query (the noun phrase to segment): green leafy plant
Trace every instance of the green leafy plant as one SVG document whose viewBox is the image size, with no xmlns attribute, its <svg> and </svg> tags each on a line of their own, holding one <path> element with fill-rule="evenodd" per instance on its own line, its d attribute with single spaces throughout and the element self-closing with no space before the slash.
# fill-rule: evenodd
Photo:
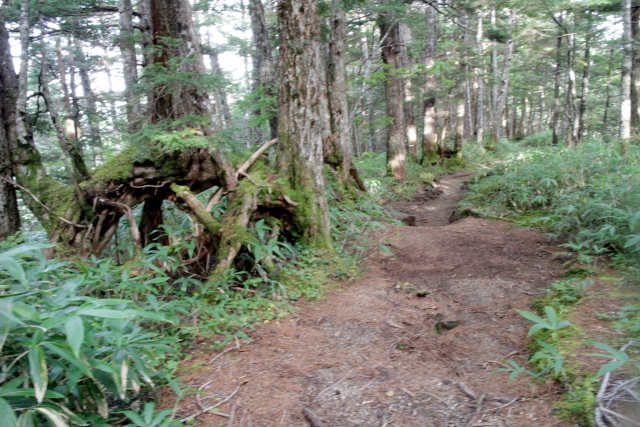
<svg viewBox="0 0 640 427">
<path fill-rule="evenodd" d="M 542 318 L 533 313 L 522 310 L 517 310 L 523 317 L 535 323 L 530 329 L 527 336 L 533 335 L 541 330 L 548 330 L 552 331 L 552 336 L 557 339 L 557 331 L 566 327 L 571 326 L 571 323 L 567 320 L 559 320 L 556 310 L 550 306 L 545 306 L 544 308 L 547 318 Z"/>
<path fill-rule="evenodd" d="M 600 143 L 588 143 L 576 148 L 554 147 L 544 147 L 522 150 L 505 161 L 478 175 L 462 205 L 464 209 L 490 216 L 509 217 L 526 225 L 540 228 L 547 232 L 555 239 L 561 239 L 564 246 L 577 253 L 579 261 L 588 263 L 597 261 L 599 255 L 609 253 L 637 252 L 640 248 L 640 240 L 636 231 L 640 218 L 640 150 L 633 148 L 628 162 L 608 145 Z"/>
<path fill-rule="evenodd" d="M 524 366 L 520 366 L 517 362 L 510 360 L 505 361 L 512 367 L 510 368 L 500 368 L 493 371 L 493 373 L 502 372 L 510 372 L 509 381 L 509 385 L 515 380 L 517 376 L 521 374 L 526 374 L 538 378 L 539 375 L 530 370 L 527 370 Z"/>
<path fill-rule="evenodd" d="M 559 353 L 552 345 L 540 340 L 536 340 L 537 342 L 544 350 L 540 351 L 533 355 L 529 361 L 531 363 L 537 362 L 541 363 L 542 369 L 539 375 L 543 375 L 549 372 L 553 369 L 555 379 L 562 373 L 564 362 L 566 358 Z"/>
<path fill-rule="evenodd" d="M 604 357 L 614 359 L 610 362 L 609 362 L 600 368 L 597 375 L 598 377 L 614 371 L 626 365 L 633 367 L 637 373 L 640 373 L 640 360 L 633 358 L 624 350 L 617 350 L 607 344 L 598 342 L 589 342 L 587 343 L 605 351 L 609 354 L 594 353 L 590 353 L 586 355 Z"/>
<path fill-rule="evenodd" d="M 47 246 L 22 244 L 0 253 L 0 348 L 3 354 L 0 370 L 0 406 L 9 420 L 17 419 L 19 425 L 52 424 L 58 427 L 70 425 L 87 425 L 87 420 L 98 415 L 108 419 L 111 404 L 117 401 L 123 404 L 140 395 L 143 390 L 156 387 L 166 374 L 159 368 L 169 355 L 175 352 L 175 340 L 145 329 L 142 325 L 151 322 L 167 323 L 171 321 L 161 313 L 144 310 L 130 300 L 114 298 L 96 298 L 83 294 L 85 278 L 82 273 L 70 268 L 70 264 L 45 259 L 42 250 Z"/>
<path fill-rule="evenodd" d="M 132 421 L 132 424 L 127 424 L 126 427 L 175 427 L 182 426 L 180 422 L 173 421 L 173 417 L 167 418 L 167 416 L 173 412 L 173 409 L 166 409 L 155 413 L 155 403 L 150 402 L 145 404 L 145 406 L 141 414 L 131 411 L 122 411 L 123 414 Z"/>
</svg>

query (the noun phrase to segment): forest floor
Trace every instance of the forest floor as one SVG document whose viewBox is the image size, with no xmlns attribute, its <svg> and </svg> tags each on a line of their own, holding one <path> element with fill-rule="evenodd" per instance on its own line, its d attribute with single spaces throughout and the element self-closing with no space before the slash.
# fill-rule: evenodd
<svg viewBox="0 0 640 427">
<path fill-rule="evenodd" d="M 248 334 L 252 342 L 241 341 L 240 346 L 217 357 L 219 352 L 203 351 L 196 354 L 181 371 L 182 381 L 204 391 L 199 403 L 193 398 L 181 403 L 180 416 L 188 416 L 238 390 L 234 397 L 218 408 L 222 415 L 207 413 L 200 415 L 194 425 L 247 427 L 268 426 L 557 426 L 568 425 L 553 415 L 553 404 L 561 392 L 550 382 L 543 386 L 521 375 L 509 386 L 507 373 L 491 374 L 508 358 L 520 360 L 525 352 L 526 334 L 531 323 L 520 316 L 515 309 L 528 309 L 533 296 L 552 283 L 562 272 L 553 255 L 558 249 L 548 244 L 545 234 L 497 220 L 465 218 L 450 223 L 454 206 L 463 196 L 463 184 L 470 173 L 444 175 L 433 190 L 423 191 L 410 202 L 395 202 L 390 205 L 399 219 L 415 216 L 415 226 L 393 226 L 376 237 L 393 251 L 393 256 L 379 252 L 371 256 L 362 267 L 366 272 L 355 283 L 344 284 L 318 301 L 300 303 L 297 315 L 259 325 Z"/>
</svg>

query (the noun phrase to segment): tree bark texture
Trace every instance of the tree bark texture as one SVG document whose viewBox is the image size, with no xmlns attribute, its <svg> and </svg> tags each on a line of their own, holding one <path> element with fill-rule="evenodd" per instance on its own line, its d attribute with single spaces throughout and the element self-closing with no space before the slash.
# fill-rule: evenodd
<svg viewBox="0 0 640 427">
<path fill-rule="evenodd" d="M 84 96 L 85 106 L 85 113 L 89 126 L 89 138 L 94 160 L 94 166 L 96 167 L 104 163 L 103 150 L 99 126 L 99 121 L 96 97 L 92 89 L 90 78 L 90 70 L 79 40 L 75 39 L 75 46 L 74 58 L 79 71 Z"/>
<path fill-rule="evenodd" d="M 223 83 L 213 90 L 216 96 L 216 101 L 220 108 L 226 127 L 233 127 L 233 122 L 227 98 L 227 93 Z M 219 54 L 217 48 L 211 47 L 209 53 L 209 57 L 212 70 L 215 75 L 219 77 L 222 82 L 224 78 L 219 62 Z M 262 139 L 255 141 L 255 145 L 262 143 Z"/>
<path fill-rule="evenodd" d="M 556 63 L 554 71 L 554 96 L 553 111 L 551 123 L 552 137 L 552 145 L 557 147 L 558 143 L 560 102 L 560 85 L 561 63 L 562 36 L 558 36 L 556 40 Z"/>
<path fill-rule="evenodd" d="M 485 125 L 484 104 L 484 72 L 483 49 L 483 15 L 479 12 L 478 18 L 476 38 L 477 60 L 477 65 L 476 69 L 477 81 L 476 114 L 476 136 L 478 146 L 483 146 L 484 130 Z"/>
<path fill-rule="evenodd" d="M 248 5 L 255 49 L 253 59 L 253 83 L 254 93 L 260 91 L 265 97 L 277 97 L 276 70 L 276 65 L 273 56 L 265 14 L 264 8 L 261 0 L 250 0 Z M 277 113 L 269 111 L 259 111 L 259 114 L 269 114 L 269 125 L 271 138 L 277 138 Z"/>
<path fill-rule="evenodd" d="M 406 160 L 404 119 L 402 79 L 398 74 L 398 69 L 402 67 L 400 44 L 401 40 L 398 23 L 392 21 L 392 17 L 388 14 L 379 14 L 379 24 L 381 37 L 387 37 L 382 47 L 382 57 L 385 69 L 385 82 L 386 114 L 389 121 L 387 143 L 387 165 L 388 173 L 401 182 L 406 179 Z"/>
<path fill-rule="evenodd" d="M 622 0 L 623 10 L 623 55 L 621 79 L 621 128 L 620 135 L 622 142 L 622 154 L 626 157 L 628 152 L 631 133 L 631 79 L 633 60 L 633 41 L 631 28 L 632 24 L 631 11 L 631 0 Z"/>
<path fill-rule="evenodd" d="M 414 107 L 413 103 L 414 99 L 412 86 L 411 73 L 409 72 L 403 80 L 404 104 L 404 115 L 406 131 L 407 150 L 415 162 L 417 162 L 417 127 L 415 121 Z M 402 67 L 407 70 L 411 69 L 413 65 L 413 60 L 408 49 L 408 45 L 411 41 L 412 37 L 410 29 L 407 24 L 399 21 L 400 49 Z"/>
<path fill-rule="evenodd" d="M 468 100 L 466 64 L 466 55 L 465 51 L 468 40 L 468 13 L 463 6 L 460 19 L 461 29 L 459 48 L 457 53 L 458 57 L 456 67 L 457 71 L 456 86 L 456 115 L 454 141 L 454 152 L 457 157 L 462 157 L 463 140 L 465 139 L 465 127 L 466 129 L 465 119 L 468 113 L 467 108 Z"/>
<path fill-rule="evenodd" d="M 17 202 L 16 190 L 13 184 L 13 151 L 11 141 L 17 117 L 15 109 L 11 109 L 10 105 L 15 105 L 19 96 L 17 89 L 18 82 L 13 65 L 9 40 L 9 35 L 5 28 L 3 10 L 0 8 L 0 118 L 2 122 L 0 126 L 0 172 L 0 241 L 16 233 L 20 228 L 20 217 Z M 28 40 L 28 18 L 26 22 Z M 22 68 L 26 69 L 27 64 L 23 63 Z M 21 20 L 21 33 L 23 24 Z"/>
<path fill-rule="evenodd" d="M 590 68 L 592 64 L 590 53 L 590 47 L 591 39 L 590 35 L 587 35 L 585 42 L 584 66 L 582 78 L 582 84 L 579 109 L 579 121 L 576 144 L 582 144 L 584 139 L 587 100 L 589 92 L 590 74 Z"/>
<path fill-rule="evenodd" d="M 345 41 L 346 13 L 340 0 L 333 0 L 330 21 L 331 33 L 329 43 L 327 74 L 327 81 L 331 135 L 325 140 L 323 150 L 324 162 L 330 165 L 337 173 L 337 177 L 344 185 L 348 185 L 351 167 L 350 119 L 346 95 L 347 91 L 346 76 L 346 48 Z"/>
<path fill-rule="evenodd" d="M 136 50 L 134 41 L 133 16 L 133 9 L 131 0 L 118 0 L 119 26 L 119 46 L 123 63 L 123 75 L 125 86 L 124 97 L 125 95 L 128 129 L 130 134 L 136 133 L 141 129 L 142 125 L 141 109 L 139 96 L 135 93 L 135 87 L 138 81 Z"/>
<path fill-rule="evenodd" d="M 513 35 L 511 34 L 505 44 L 502 67 L 500 74 L 499 85 L 497 92 L 495 104 L 493 130 L 496 141 L 503 137 L 503 132 L 502 119 L 506 104 L 510 77 L 511 62 L 514 45 Z M 511 9 L 509 20 L 509 32 L 513 31 L 516 17 L 516 11 Z"/>
<path fill-rule="evenodd" d="M 500 74 L 498 66 L 498 58 L 497 45 L 496 41 L 492 41 L 491 59 L 492 75 L 491 100 L 491 121 L 493 138 L 499 132 L 493 127 L 497 121 L 496 117 L 499 116 L 501 121 L 502 113 L 498 114 L 496 110 L 496 105 L 498 97 L 499 87 L 499 76 Z M 497 20 L 495 7 L 491 7 L 490 16 L 492 30 L 496 31 L 496 26 Z"/>
<path fill-rule="evenodd" d="M 202 85 L 201 77 L 205 76 L 205 71 L 201 58 L 199 38 L 193 24 L 191 7 L 188 1 L 180 0 L 150 0 L 150 13 L 152 21 L 153 44 L 156 48 L 151 60 L 155 71 L 164 74 L 163 82 L 155 85 L 150 105 L 151 123 L 169 122 L 179 118 L 199 117 L 206 118 L 211 117 L 208 106 L 208 98 Z M 190 127 L 200 129 L 205 136 L 211 133 L 207 125 L 199 123 L 189 123 Z M 182 82 L 187 74 L 192 83 L 186 84 Z"/>
<path fill-rule="evenodd" d="M 295 208 L 301 218 L 302 224 L 301 231 L 305 240 L 318 247 L 331 248 L 330 224 L 323 167 L 323 139 L 330 129 L 330 119 L 326 99 L 326 72 L 321 51 L 321 26 L 317 2 L 313 0 L 280 0 L 278 7 L 278 19 L 280 30 L 280 45 L 278 113 L 279 138 L 278 149 L 278 165 L 282 175 L 288 181 L 295 192 L 299 206 Z"/>
<path fill-rule="evenodd" d="M 565 139 L 567 147 L 574 147 L 577 140 L 577 136 L 579 124 L 579 117 L 578 113 L 579 107 L 579 102 L 577 94 L 577 82 L 574 64 L 575 50 L 575 34 L 572 32 L 567 35 L 567 92 L 565 110 L 565 115 L 568 121 L 568 128 Z"/>
<path fill-rule="evenodd" d="M 41 51 L 41 80 L 42 94 L 50 116 L 54 126 L 59 144 L 62 151 L 62 158 L 66 168 L 69 177 L 76 187 L 76 191 L 79 193 L 77 186 L 79 182 L 85 181 L 89 175 L 89 171 L 77 146 L 68 138 L 69 133 L 61 120 L 57 109 L 57 105 L 53 102 L 49 87 L 48 70 L 49 66 L 47 60 L 44 39 L 45 28 L 42 14 L 40 11 L 39 22 L 41 33 L 40 37 Z M 62 102 L 66 111 L 68 108 L 68 99 Z M 62 83 L 63 94 L 68 93 L 65 88 L 66 84 Z M 60 75 L 61 81 L 64 82 L 64 75 Z M 68 164 L 67 159 L 70 160 L 71 165 Z"/>
<path fill-rule="evenodd" d="M 438 11 L 432 6 L 427 4 L 425 11 L 427 36 L 425 48 L 425 63 L 427 70 L 425 80 L 425 84 L 423 106 L 423 118 L 424 122 L 423 126 L 422 163 L 432 162 L 437 157 L 438 149 L 436 127 L 436 100 L 435 96 L 436 86 L 436 78 L 435 74 L 432 70 L 435 64 L 436 55 Z"/>
<path fill-rule="evenodd" d="M 605 138 L 607 127 L 608 113 L 610 105 L 610 83 L 611 75 L 614 64 L 614 56 L 615 50 L 614 46 L 611 46 L 608 67 L 607 71 L 605 93 L 605 100 L 603 117 L 602 126 L 602 135 L 603 139 Z"/>
<path fill-rule="evenodd" d="M 637 130 L 640 125 L 640 44 L 640 5 L 637 1 L 632 3 L 631 27 L 632 37 L 634 41 L 633 53 L 632 76 L 631 96 L 632 100 L 632 127 Z"/>
</svg>

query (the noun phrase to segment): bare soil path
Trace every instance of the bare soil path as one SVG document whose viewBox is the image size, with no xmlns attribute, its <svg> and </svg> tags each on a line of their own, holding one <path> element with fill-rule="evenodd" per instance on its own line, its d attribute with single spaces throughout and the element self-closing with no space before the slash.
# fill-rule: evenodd
<svg viewBox="0 0 640 427">
<path fill-rule="evenodd" d="M 218 409 L 233 418 L 210 414 L 200 415 L 194 425 L 247 427 L 252 426 L 492 426 L 516 427 L 564 425 L 551 411 L 558 391 L 520 378 L 508 386 L 507 373 L 492 374 L 507 357 L 522 362 L 528 323 L 514 309 L 527 309 L 532 295 L 550 284 L 559 272 L 551 260 L 553 249 L 541 233 L 495 220 L 467 218 L 449 224 L 450 212 L 462 196 L 461 186 L 469 174 L 455 174 L 444 177 L 437 186 L 442 192 L 437 198 L 433 192 L 422 194 L 412 202 L 392 204 L 399 217 L 416 216 L 416 226 L 394 227 L 378 238 L 392 249 L 394 256 L 377 253 L 367 263 L 368 273 L 354 284 L 332 293 L 320 302 L 302 304 L 299 316 L 258 326 L 250 335 L 253 340 L 211 361 L 215 354 L 196 354 L 190 363 L 199 369 L 186 368 L 183 381 L 203 389 L 208 396 L 224 398 L 245 381 L 234 397 Z M 199 410 L 194 398 L 193 406 L 183 405 L 181 416 L 186 416 Z M 216 402 L 202 398 L 204 405 Z"/>
</svg>

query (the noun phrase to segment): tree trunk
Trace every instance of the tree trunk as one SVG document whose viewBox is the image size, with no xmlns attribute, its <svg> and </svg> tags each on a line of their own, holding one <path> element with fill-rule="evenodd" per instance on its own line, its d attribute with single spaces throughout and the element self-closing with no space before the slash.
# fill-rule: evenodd
<svg viewBox="0 0 640 427">
<path fill-rule="evenodd" d="M 458 78 L 456 94 L 456 104 L 454 144 L 454 150 L 456 157 L 462 158 L 462 151 L 464 131 L 465 103 L 464 91 L 465 87 L 465 81 L 462 77 Z M 461 67 L 457 67 L 461 74 Z"/>
<path fill-rule="evenodd" d="M 509 86 L 511 62 L 514 44 L 513 35 L 511 34 L 505 45 L 502 68 L 500 75 L 499 87 L 495 104 L 494 117 L 494 128 L 495 140 L 498 141 L 503 135 L 503 127 L 501 121 L 506 106 L 508 89 Z M 516 13 L 515 10 L 511 10 L 509 20 L 509 32 L 513 31 L 516 17 Z"/>
<path fill-rule="evenodd" d="M 607 127 L 607 120 L 608 112 L 610 104 L 610 82 L 611 74 L 614 64 L 613 58 L 614 60 L 615 47 L 613 46 L 611 47 L 607 73 L 605 91 L 605 101 L 603 117 L 602 128 L 602 138 L 604 141 L 606 137 Z"/>
<path fill-rule="evenodd" d="M 470 66 L 467 57 L 466 50 L 471 51 L 472 47 L 470 27 L 469 13 L 466 7 L 463 6 L 460 19 L 462 35 L 462 46 L 460 56 L 464 70 L 464 99 L 465 105 L 464 126 L 463 139 L 471 139 L 474 133 L 473 130 L 473 120 L 474 122 L 472 103 L 472 93 L 470 81 Z"/>
<path fill-rule="evenodd" d="M 63 124 L 58 113 L 57 107 L 54 103 L 49 90 L 48 69 L 48 65 L 46 57 L 46 45 L 44 41 L 45 27 L 43 21 L 42 13 L 40 12 L 39 22 L 41 33 L 40 37 L 41 53 L 41 76 L 40 81 L 43 95 L 47 108 L 55 129 L 59 145 L 62 150 L 62 159 L 69 177 L 76 187 L 76 190 L 79 194 L 78 183 L 87 179 L 89 175 L 89 171 L 85 164 L 81 154 L 74 142 L 69 139 L 69 135 L 75 135 L 75 127 L 72 121 L 70 127 L 67 122 Z M 65 78 L 62 72 L 60 76 L 63 95 L 64 96 L 63 105 L 66 112 L 69 108 L 68 91 L 66 88 Z M 71 159 L 71 165 L 68 164 L 67 159 Z M 68 130 L 71 126 L 71 132 Z"/>
<path fill-rule="evenodd" d="M 56 44 L 55 48 L 58 68 L 58 76 L 60 81 L 62 113 L 61 124 L 66 135 L 66 139 L 70 144 L 74 146 L 79 155 L 83 158 L 83 148 L 78 137 L 78 126 L 75 113 L 73 114 L 71 106 L 71 96 L 69 86 L 67 82 L 66 62 L 62 54 L 61 47 L 60 37 L 56 37 Z M 57 107 L 53 107 L 56 111 L 50 111 L 50 114 L 54 114 L 58 115 Z M 73 72 L 71 74 L 73 80 Z"/>
<path fill-rule="evenodd" d="M 631 88 L 632 108 L 632 127 L 637 133 L 640 126 L 640 4 L 637 2 L 632 2 L 632 18 L 631 27 L 632 37 L 634 41 L 632 71 L 632 84 Z"/>
<path fill-rule="evenodd" d="M 502 121 L 502 112 L 498 113 L 497 110 L 497 104 L 499 89 L 500 74 L 498 66 L 498 58 L 497 45 L 496 41 L 492 41 L 491 61 L 492 69 L 492 76 L 491 107 L 491 112 L 492 138 L 496 138 L 499 132 L 495 127 L 498 120 Z M 494 6 L 491 9 L 490 15 L 492 30 L 496 32 L 496 11 Z"/>
<path fill-rule="evenodd" d="M 134 41 L 133 16 L 133 8 L 131 0 L 118 0 L 119 28 L 119 46 L 121 53 L 123 65 L 123 75 L 125 86 L 124 97 L 125 95 L 126 104 L 128 131 L 131 134 L 138 132 L 142 127 L 142 119 L 139 95 L 134 91 L 138 81 L 136 50 Z"/>
<path fill-rule="evenodd" d="M 423 103 L 424 111 L 423 145 L 422 164 L 433 162 L 438 154 L 438 149 L 436 127 L 436 100 L 435 96 L 436 84 L 436 77 L 433 68 L 435 64 L 436 46 L 438 34 L 437 29 L 438 12 L 432 5 L 426 5 L 426 24 L 427 38 L 425 48 L 425 64 L 427 68 Z"/>
<path fill-rule="evenodd" d="M 0 126 L 0 152 L 4 153 L 0 157 L 0 242 L 19 231 L 21 225 L 20 216 L 18 208 L 16 191 L 13 185 L 13 175 L 9 137 L 4 126 Z M 6 99 L 2 82 L 3 79 L 4 67 L 0 66 L 0 104 L 5 105 Z M 0 117 L 4 117 L 5 113 L 4 108 L 0 107 Z M 4 26 L 3 18 L 0 10 L 0 25 Z M 6 34 L 1 28 L 0 39 Z M 1 39 L 0 43 L 4 43 Z"/>
<path fill-rule="evenodd" d="M 226 90 L 223 83 L 220 83 L 219 87 L 213 90 L 216 92 L 216 100 L 221 110 L 225 125 L 229 128 L 233 126 L 233 122 L 228 103 Z M 219 56 L 217 48 L 211 47 L 209 54 L 210 63 L 214 74 L 220 78 L 220 81 L 223 81 L 223 75 L 222 70 L 219 64 Z M 254 145 L 259 145 L 263 142 L 261 137 L 254 142 Z"/>
<path fill-rule="evenodd" d="M 414 107 L 413 102 L 414 100 L 411 75 L 409 71 L 403 81 L 404 103 L 404 115 L 406 131 L 407 149 L 413 160 L 417 163 L 417 127 L 415 123 Z M 409 27 L 401 21 L 399 24 L 400 46 L 400 53 L 403 69 L 411 70 L 413 63 L 413 59 L 410 54 L 407 45 L 411 42 L 412 36 Z"/>
<path fill-rule="evenodd" d="M 574 65 L 575 47 L 575 34 L 572 32 L 567 35 L 567 93 L 565 109 L 565 114 L 568 120 L 568 128 L 565 139 L 567 147 L 574 147 L 577 140 L 577 134 L 579 125 L 577 87 L 576 77 Z"/>
<path fill-rule="evenodd" d="M 576 144 L 583 144 L 586 116 L 586 107 L 589 88 L 589 82 L 591 62 L 592 62 L 590 55 L 590 46 L 591 36 L 588 34 L 585 41 L 585 50 L 584 61 L 585 63 L 583 71 L 579 111 L 579 123 Z"/>
<path fill-rule="evenodd" d="M 372 110 L 371 91 L 368 87 L 368 81 L 370 77 L 371 67 L 371 55 L 368 48 L 368 42 L 367 38 L 363 38 L 362 48 L 364 72 L 363 73 L 363 78 L 361 86 L 361 93 L 360 98 L 364 104 L 362 110 L 363 118 L 362 125 L 364 138 L 369 130 L 373 129 L 373 124 Z M 369 132 L 367 140 L 368 141 L 366 147 L 363 147 L 363 151 L 373 151 L 375 145 L 374 140 L 375 135 Z"/>
<path fill-rule="evenodd" d="M 265 97 L 269 97 L 273 98 L 277 96 L 276 71 L 276 67 L 273 58 L 272 50 L 263 6 L 261 0 L 249 0 L 249 12 L 251 19 L 251 24 L 255 49 L 254 54 L 253 84 L 254 88 L 254 93 L 261 90 L 261 94 Z M 277 115 L 271 111 L 259 111 L 259 114 L 268 114 L 271 137 L 272 139 L 277 137 Z"/>
<path fill-rule="evenodd" d="M 556 42 L 556 64 L 554 72 L 554 96 L 553 111 L 551 123 L 552 137 L 552 146 L 558 146 L 558 133 L 560 105 L 560 84 L 561 62 L 561 58 L 562 36 L 558 36 Z"/>
<path fill-rule="evenodd" d="M 6 66 L 7 61 L 12 61 L 10 54 L 9 39 L 8 34 L 5 29 L 3 11 L 0 9 L 0 116 L 3 125 L 0 128 L 0 169 L 0 241 L 1 241 L 14 234 L 20 229 L 20 215 L 18 209 L 16 191 L 13 182 L 12 149 L 11 149 L 8 131 L 4 124 L 6 123 L 10 113 L 5 107 L 16 100 L 8 96 L 5 83 L 7 73 L 12 73 L 13 69 Z"/>
<path fill-rule="evenodd" d="M 460 42 L 456 67 L 457 72 L 456 107 L 455 135 L 454 138 L 454 152 L 457 157 L 462 157 L 462 151 L 463 141 L 465 137 L 465 119 L 467 115 L 466 107 L 467 105 L 467 85 L 466 60 L 465 50 L 467 40 L 468 14 L 465 8 L 463 7 L 460 18 L 461 28 Z"/>
<path fill-rule="evenodd" d="M 278 122 L 279 126 L 278 164 L 281 175 L 289 182 L 300 205 L 295 208 L 301 219 L 301 233 L 307 242 L 320 248 L 331 248 L 329 211 L 326 196 L 326 186 L 323 171 L 323 138 L 330 126 L 329 112 L 322 98 L 326 96 L 325 76 L 326 72 L 321 52 L 321 24 L 317 8 L 318 3 L 312 0 L 280 0 L 278 7 L 278 19 L 280 31 L 279 96 Z"/>
<path fill-rule="evenodd" d="M 624 40 L 621 85 L 621 128 L 620 135 L 622 142 L 622 155 L 626 158 L 628 154 L 630 135 L 631 137 L 631 77 L 633 61 L 633 41 L 631 29 L 632 24 L 631 11 L 631 0 L 623 0 L 623 42 Z"/>
<path fill-rule="evenodd" d="M 19 78 L 15 73 L 8 32 L 6 31 L 3 11 L 0 7 L 0 150 L 0 212 L 0 242 L 20 230 L 21 222 L 18 206 L 16 190 L 13 184 L 13 162 L 15 154 L 17 128 L 26 129 L 23 115 L 26 109 L 26 98 L 27 76 L 29 58 L 28 54 L 29 38 L 29 0 L 22 0 L 21 5 L 20 24 L 21 60 L 21 66 Z M 10 107 L 16 104 L 16 108 Z"/>
<path fill-rule="evenodd" d="M 324 140 L 323 154 L 325 163 L 330 165 L 337 173 L 338 180 L 347 187 L 352 168 L 351 153 L 349 111 L 347 102 L 346 63 L 345 57 L 346 53 L 345 39 L 346 13 L 340 0 L 333 0 L 332 4 L 330 24 L 331 32 L 329 44 L 327 75 L 327 80 L 330 120 L 330 137 Z"/>
<path fill-rule="evenodd" d="M 476 39 L 476 45 L 478 58 L 477 59 L 477 66 L 476 70 L 477 80 L 476 113 L 476 126 L 477 144 L 482 147 L 483 145 L 485 120 L 484 111 L 484 73 L 483 50 L 483 15 L 478 12 L 478 19 Z"/>
<path fill-rule="evenodd" d="M 94 168 L 104 163 L 103 150 L 100 133 L 98 112 L 96 102 L 96 97 L 92 89 L 89 73 L 90 69 L 79 41 L 76 37 L 75 42 L 75 62 L 78 67 L 85 101 L 85 112 L 89 126 L 89 137 L 94 160 Z"/>
<path fill-rule="evenodd" d="M 153 88 L 153 96 L 150 102 L 151 123 L 162 123 L 166 124 L 178 118 L 200 117 L 209 118 L 208 98 L 197 83 L 206 74 L 201 58 L 199 39 L 192 22 L 192 13 L 190 4 L 184 0 L 150 0 L 150 14 L 152 18 L 153 29 L 152 33 L 155 50 L 150 60 L 154 67 L 162 69 L 170 76 L 176 73 L 189 73 L 193 74 L 192 83 L 183 84 L 179 77 L 157 85 Z M 184 123 L 184 127 L 199 129 L 206 135 L 210 134 L 208 126 L 197 123 Z M 189 59 L 176 64 L 170 61 L 175 58 L 182 58 Z"/>
<path fill-rule="evenodd" d="M 402 67 L 399 46 L 401 42 L 398 23 L 393 23 L 390 14 L 379 14 L 380 35 L 387 38 L 382 48 L 382 58 L 385 65 L 385 82 L 386 114 L 390 122 L 388 126 L 387 151 L 387 172 L 398 181 L 403 182 L 406 178 L 406 154 L 404 140 L 404 118 L 402 84 L 402 79 L 397 74 L 397 70 Z"/>
</svg>

